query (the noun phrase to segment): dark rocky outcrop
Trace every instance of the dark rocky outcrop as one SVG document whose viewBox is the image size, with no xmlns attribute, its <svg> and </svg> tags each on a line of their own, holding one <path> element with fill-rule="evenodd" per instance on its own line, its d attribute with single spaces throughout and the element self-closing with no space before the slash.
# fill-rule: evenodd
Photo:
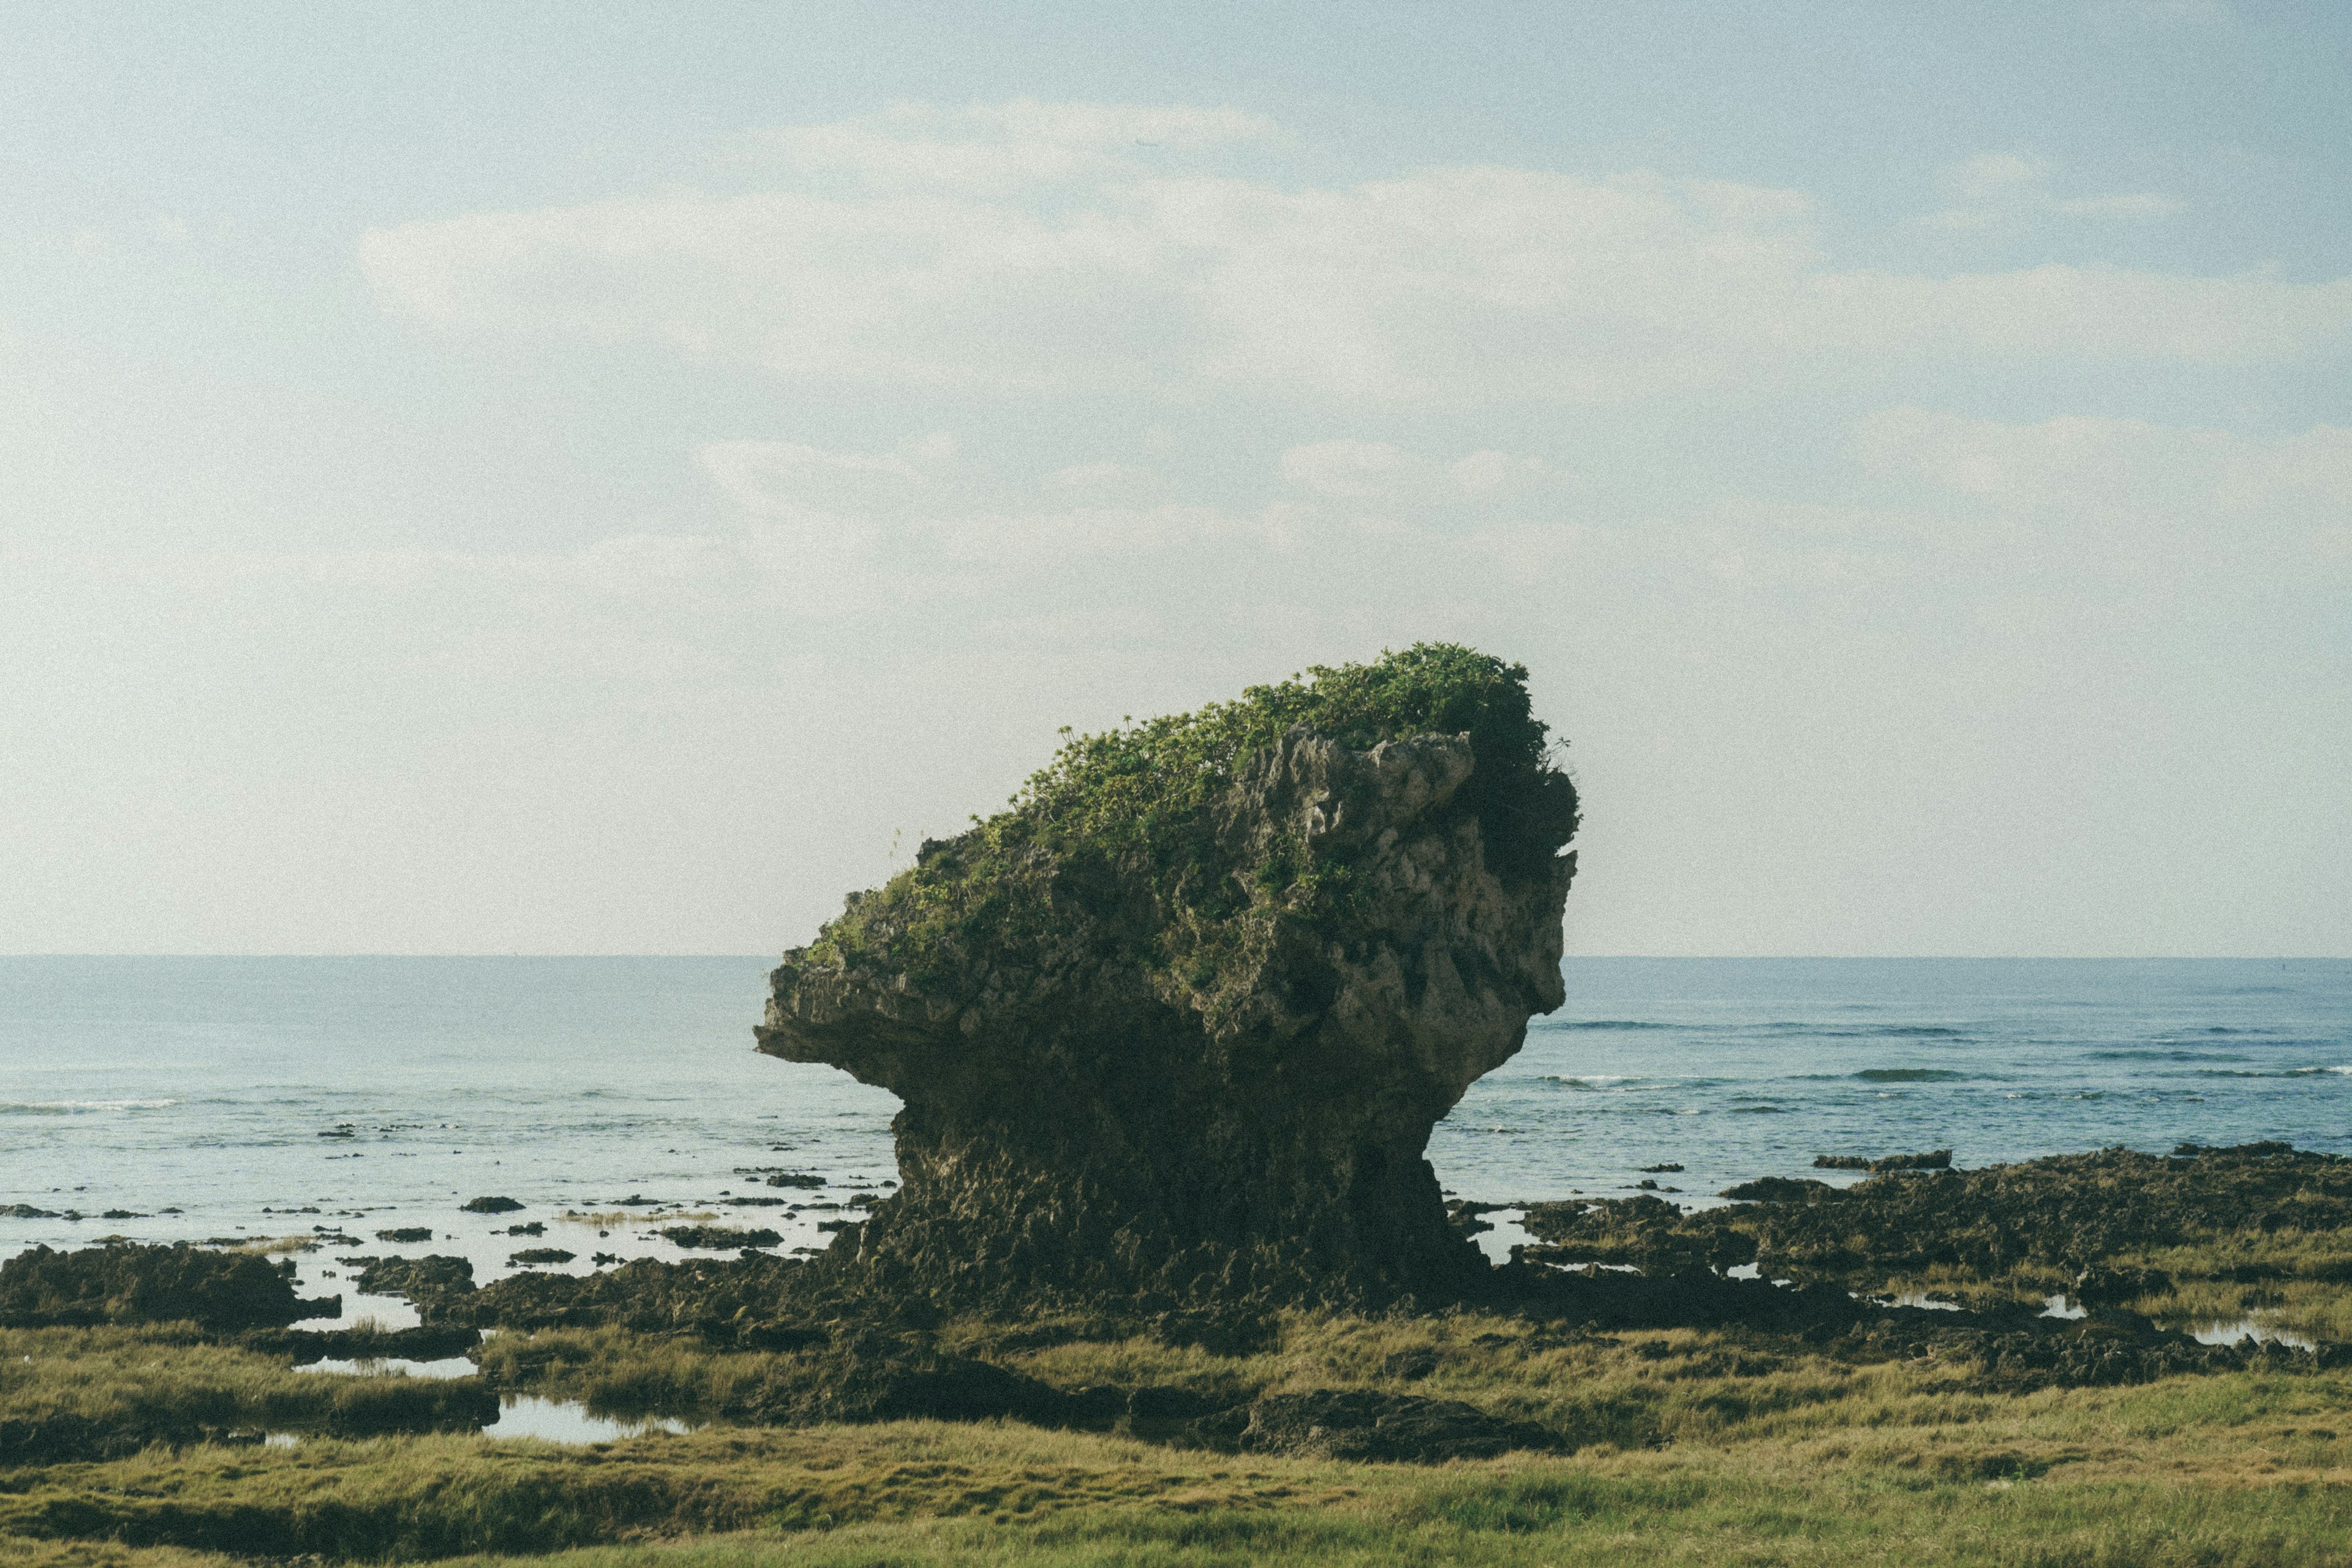
<svg viewBox="0 0 2352 1568">
<path fill-rule="evenodd" d="M 755 1344 L 766 1331 L 785 1331 L 777 1321 L 777 1306 L 800 1262 L 757 1254 L 742 1260 L 695 1260 L 672 1264 L 640 1258 L 608 1270 L 586 1275 L 518 1274 L 475 1289 L 467 1279 L 461 1287 L 411 1291 L 422 1318 L 427 1322 L 525 1330 L 616 1326 L 647 1332 L 694 1331 L 724 1344 Z"/>
<path fill-rule="evenodd" d="M 1744 1205 L 1687 1213 L 1658 1199 L 1569 1201 L 1528 1205 L 1521 1223 L 1547 1245 L 1528 1253 L 1538 1261 L 1629 1264 L 1649 1271 L 1756 1262 L 1771 1274 L 1868 1290 L 1883 1289 L 1890 1279 L 1938 1269 L 1990 1280 L 2032 1268 L 2069 1279 L 2139 1249 L 2196 1244 L 2226 1258 L 2284 1230 L 2315 1244 L 2297 1268 L 2325 1270 L 2352 1249 L 2352 1160 L 2263 1143 L 2150 1155 L 2122 1148 L 1966 1170 L 1887 1173 L 1841 1189 L 1810 1178 L 1764 1177 L 1724 1191 Z M 2102 1282 L 2102 1300 L 2121 1300 L 2122 1276 Z M 2141 1275 L 2143 1294 L 2158 1276 Z"/>
<path fill-rule="evenodd" d="M 1826 1346 L 1833 1352 L 1863 1360 L 1875 1352 L 1950 1366 L 1953 1384 L 1975 1389 L 2021 1392 L 2048 1387 L 2105 1386 L 2145 1383 L 2173 1374 L 2258 1369 L 2305 1373 L 2352 1365 L 2352 1346 L 2326 1343 L 2311 1350 L 2247 1340 L 2227 1344 L 2203 1344 L 2188 1334 L 2162 1330 L 2143 1317 L 2126 1311 L 2093 1311 L 2084 1320 L 2065 1321 L 2019 1314 L 1898 1310 L 1872 1314 Z"/>
<path fill-rule="evenodd" d="M 1540 1426 L 1497 1417 L 1465 1403 L 1369 1390 L 1318 1390 L 1303 1393 L 1263 1395 L 1250 1406 L 1236 1445 L 1246 1451 L 1325 1458 L 1435 1463 L 1454 1459 L 1491 1458 L 1513 1449 L 1552 1449 L 1562 1446 L 1557 1436 Z"/>
<path fill-rule="evenodd" d="M 818 1272 L 988 1310 L 1024 1299 L 1310 1300 L 1361 1305 L 1468 1289 L 1486 1269 L 1475 1247 L 1450 1226 L 1423 1151 L 1430 1130 L 1475 1080 L 1519 1049 L 1529 1016 L 1560 1005 L 1561 910 L 1573 869 L 1574 793 L 1528 713 L 1523 671 L 1459 648 L 1420 647 L 1185 716 L 1073 742 L 1006 812 L 950 842 L 924 844 L 916 867 L 877 893 L 852 896 L 846 913 L 775 970 L 761 1051 L 843 1068 L 906 1102 L 894 1125 L 903 1187 L 835 1245 Z"/>
<path fill-rule="evenodd" d="M 503 1195 L 486 1195 L 474 1198 L 460 1205 L 461 1212 L 483 1214 L 496 1214 L 516 1212 L 526 1206 L 519 1201 Z"/>
<path fill-rule="evenodd" d="M 1897 1154 L 1877 1157 L 1853 1155 L 1818 1155 L 1813 1162 L 1815 1168 L 1866 1171 L 1874 1173 L 1909 1170 L 1938 1170 L 1950 1168 L 1952 1162 L 1952 1150 L 1943 1149 L 1922 1153 Z"/>
<path fill-rule="evenodd" d="M 715 1250 L 771 1247 L 779 1244 L 782 1238 L 778 1231 L 762 1227 L 742 1227 L 707 1224 L 667 1226 L 659 1234 L 680 1248 Z"/>
<path fill-rule="evenodd" d="M 467 1258 L 445 1255 L 429 1255 L 419 1258 L 362 1256 L 340 1258 L 338 1261 L 347 1268 L 358 1270 L 352 1282 L 360 1293 L 407 1298 L 423 1308 L 427 1302 L 473 1290 L 473 1267 Z"/>
<path fill-rule="evenodd" d="M 313 1316 L 340 1316 L 341 1299 L 303 1300 L 295 1291 L 290 1263 L 280 1267 L 256 1254 L 225 1252 L 184 1245 L 157 1246 L 115 1243 L 66 1252 L 38 1246 L 0 1263 L 0 1327 L 128 1325 L 184 1321 L 214 1333 L 279 1327 Z"/>
<path fill-rule="evenodd" d="M 835 1337 L 754 1394 L 743 1405 L 741 1416 L 765 1423 L 867 1422 L 908 1419 L 972 1420 L 1009 1417 L 1041 1425 L 1068 1425 L 1078 1412 L 1072 1394 L 992 1363 L 943 1351 L 924 1338 L 865 1328 Z"/>
</svg>

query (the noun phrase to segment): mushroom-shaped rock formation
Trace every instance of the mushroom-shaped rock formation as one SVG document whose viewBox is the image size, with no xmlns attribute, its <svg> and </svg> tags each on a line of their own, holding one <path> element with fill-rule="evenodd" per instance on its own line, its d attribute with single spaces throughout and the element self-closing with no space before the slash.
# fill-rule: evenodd
<svg viewBox="0 0 2352 1568">
<path fill-rule="evenodd" d="M 904 1100 L 894 1125 L 903 1187 L 835 1246 L 822 1268 L 961 1309 L 1118 1298 L 1146 1306 L 1308 1300 L 1362 1305 L 1465 1288 L 1486 1272 L 1475 1246 L 1450 1228 L 1424 1150 L 1430 1131 L 1475 1080 L 1519 1049 L 1530 1015 L 1561 1004 L 1561 912 L 1573 871 L 1577 796 L 1528 705 L 1525 669 L 1455 646 L 1423 646 L 1247 692 L 1237 701 L 1071 741 L 1004 811 L 951 841 L 924 843 L 914 867 L 848 908 L 775 971 L 761 1051 L 836 1066 Z"/>
</svg>

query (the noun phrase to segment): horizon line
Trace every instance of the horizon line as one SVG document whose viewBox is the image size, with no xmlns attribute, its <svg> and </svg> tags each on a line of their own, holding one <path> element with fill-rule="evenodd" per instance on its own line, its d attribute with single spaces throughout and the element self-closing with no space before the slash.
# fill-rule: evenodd
<svg viewBox="0 0 2352 1568">
<path fill-rule="evenodd" d="M 2034 962 L 2094 963 L 2172 962 L 2177 963 L 2352 963 L 2352 953 L 2177 953 L 2157 952 L 2087 953 L 1835 953 L 1815 952 L 1753 953 L 1690 953 L 1612 952 L 1563 953 L 1561 962 L 1586 961 L 1700 962 L 1890 962 L 1997 963 Z M 510 960 L 614 961 L 709 960 L 773 962 L 767 953 L 702 952 L 442 952 L 362 951 L 297 952 L 275 952 L 56 951 L 0 952 L 0 961 L 46 959 L 275 961 L 318 960 L 506 961 Z"/>
</svg>

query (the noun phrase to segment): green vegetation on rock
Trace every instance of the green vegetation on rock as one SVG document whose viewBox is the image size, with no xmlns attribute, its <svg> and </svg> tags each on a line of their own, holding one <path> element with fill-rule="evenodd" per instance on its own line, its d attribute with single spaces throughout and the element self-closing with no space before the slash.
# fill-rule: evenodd
<svg viewBox="0 0 2352 1568">
<path fill-rule="evenodd" d="M 1450 810 L 1479 821 L 1488 865 L 1508 885 L 1541 876 L 1578 826 L 1578 798 L 1543 722 L 1531 714 L 1525 668 L 1455 645 L 1422 643 L 1369 663 L 1310 668 L 1305 678 L 1246 689 L 1238 700 L 1071 739 L 1003 810 L 950 843 L 926 842 L 914 866 L 851 905 L 807 950 L 806 962 L 856 966 L 868 960 L 921 980 L 998 951 L 1014 952 L 1051 931 L 1056 899 L 1090 886 L 1110 903 L 1149 898 L 1162 965 L 1195 993 L 1213 993 L 1232 959 L 1250 947 L 1251 929 L 1286 921 L 1336 925 L 1351 891 L 1349 853 L 1312 845 L 1296 825 L 1237 868 L 1219 834 L 1219 800 L 1294 727 L 1305 727 L 1357 752 L 1417 734 L 1468 735 L 1476 767 Z"/>
</svg>

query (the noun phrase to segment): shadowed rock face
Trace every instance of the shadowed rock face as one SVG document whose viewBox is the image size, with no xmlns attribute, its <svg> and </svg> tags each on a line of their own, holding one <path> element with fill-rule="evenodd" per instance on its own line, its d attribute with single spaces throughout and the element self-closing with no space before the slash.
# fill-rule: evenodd
<svg viewBox="0 0 2352 1568">
<path fill-rule="evenodd" d="M 1205 815 L 1211 875 L 1244 879 L 1273 859 L 1340 871 L 1347 893 L 1313 920 L 1267 916 L 1225 935 L 1216 973 L 1180 958 L 1190 914 L 1182 900 L 1116 863 L 1065 849 L 1031 848 L 1014 873 L 1027 889 L 1028 936 L 926 948 L 920 964 L 888 963 L 888 916 L 859 956 L 794 950 L 776 971 L 760 1050 L 790 1059 L 834 1064 L 906 1102 L 894 1125 L 903 1185 L 826 1262 L 958 1306 L 1002 1306 L 1016 1299 L 1317 1300 L 1360 1304 L 1460 1287 L 1486 1271 L 1475 1247 L 1449 1228 L 1424 1149 L 1430 1131 L 1475 1080 L 1519 1049 L 1529 1016 L 1560 1005 L 1561 913 L 1574 863 L 1550 845 L 1517 877 L 1497 874 L 1486 827 L 1459 804 L 1476 766 L 1468 735 L 1410 735 L 1359 752 L 1302 725 L 1247 760 Z M 950 873 L 975 837 L 923 847 L 922 867 Z"/>
</svg>

